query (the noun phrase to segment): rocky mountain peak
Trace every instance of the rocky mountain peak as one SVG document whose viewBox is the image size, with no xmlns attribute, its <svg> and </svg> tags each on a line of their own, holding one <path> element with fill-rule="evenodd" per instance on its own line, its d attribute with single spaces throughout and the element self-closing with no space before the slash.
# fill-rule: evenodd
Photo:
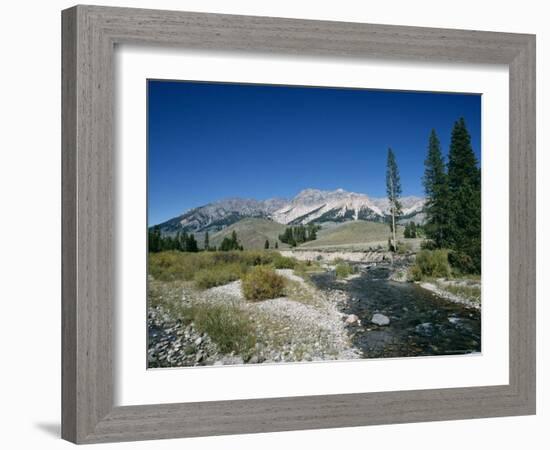
<svg viewBox="0 0 550 450">
<path fill-rule="evenodd" d="M 162 231 L 168 233 L 174 233 L 178 231 L 199 232 L 204 231 L 218 231 L 240 220 L 250 217 L 257 217 L 269 219 L 282 224 L 303 224 L 355 220 L 384 221 L 389 211 L 388 202 L 386 198 L 371 198 L 365 194 L 346 191 L 342 187 L 332 191 L 309 188 L 301 191 L 291 200 L 280 198 L 272 198 L 265 200 L 246 199 L 235 197 L 214 202 L 187 211 L 181 215 L 159 225 Z M 422 213 L 424 198 L 410 196 L 401 198 L 403 209 L 403 215 L 410 219 L 415 220 L 415 216 Z"/>
</svg>

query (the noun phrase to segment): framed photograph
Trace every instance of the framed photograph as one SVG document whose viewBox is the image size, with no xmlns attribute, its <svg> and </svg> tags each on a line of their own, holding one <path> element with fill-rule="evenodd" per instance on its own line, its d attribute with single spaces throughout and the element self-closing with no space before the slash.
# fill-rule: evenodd
<svg viewBox="0 0 550 450">
<path fill-rule="evenodd" d="M 91 443 L 535 414 L 535 37 L 531 35 L 88 6 L 77 6 L 62 12 L 63 150 L 63 344 L 62 437 L 75 443 Z"/>
</svg>

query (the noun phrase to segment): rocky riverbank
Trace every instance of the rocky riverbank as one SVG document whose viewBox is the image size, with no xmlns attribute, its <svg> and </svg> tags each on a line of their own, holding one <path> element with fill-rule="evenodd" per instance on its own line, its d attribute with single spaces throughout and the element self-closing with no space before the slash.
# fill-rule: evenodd
<svg viewBox="0 0 550 450">
<path fill-rule="evenodd" d="M 192 283 L 175 283 L 150 282 L 153 289 L 148 315 L 149 338 L 148 353 L 149 367 L 169 367 L 315 361 L 439 354 L 456 354 L 478 352 L 480 347 L 480 329 L 479 301 L 471 297 L 480 287 L 480 283 L 466 280 L 434 280 L 422 283 L 407 282 L 408 258 L 404 256 L 391 262 L 351 262 L 353 273 L 340 278 L 335 269 L 340 262 L 335 259 L 315 264 L 317 272 L 297 275 L 292 269 L 276 269 L 277 273 L 286 279 L 284 296 L 261 301 L 249 301 L 243 297 L 241 280 L 206 289 L 199 289 Z M 346 255 L 338 252 L 340 258 Z"/>
<path fill-rule="evenodd" d="M 245 351 L 226 353 L 215 343 L 216 339 L 204 332 L 199 332 L 193 322 L 186 324 L 160 304 L 149 310 L 149 367 L 163 367 L 241 364 L 352 359 L 360 357 L 360 352 L 353 348 L 346 327 L 346 316 L 339 311 L 338 304 L 344 300 L 345 293 L 321 292 L 288 269 L 280 269 L 276 271 L 288 280 L 288 289 L 284 297 L 256 302 L 246 301 L 242 294 L 240 280 L 199 292 L 191 287 L 181 287 L 181 308 L 188 311 L 198 308 L 205 311 L 230 304 L 232 309 L 247 320 L 251 337 L 255 342 Z"/>
<path fill-rule="evenodd" d="M 449 301 L 479 310 L 481 310 L 480 297 L 476 295 L 466 295 L 467 291 L 459 289 L 462 286 L 467 287 L 469 283 L 462 281 L 457 281 L 441 279 L 435 282 L 418 282 L 419 286 Z M 458 287 L 458 293 L 454 293 L 448 290 L 453 287 Z M 481 286 L 477 283 L 475 288 L 481 290 Z"/>
<path fill-rule="evenodd" d="M 296 250 L 283 250 L 279 252 L 285 257 L 292 257 L 298 260 L 305 261 L 333 262 L 337 260 L 343 260 L 348 262 L 361 263 L 370 263 L 387 262 L 391 261 L 393 256 L 390 252 L 382 251 L 327 251 L 303 250 L 294 249 Z M 397 255 L 393 258 L 398 258 L 401 256 Z"/>
</svg>

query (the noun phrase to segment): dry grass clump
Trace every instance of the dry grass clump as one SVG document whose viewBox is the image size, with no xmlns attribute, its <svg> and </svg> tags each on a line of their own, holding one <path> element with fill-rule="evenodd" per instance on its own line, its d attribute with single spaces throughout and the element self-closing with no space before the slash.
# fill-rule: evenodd
<svg viewBox="0 0 550 450">
<path fill-rule="evenodd" d="M 354 269 L 353 268 L 349 263 L 341 262 L 336 265 L 336 266 L 335 270 L 337 278 L 345 278 L 354 273 Z"/>
</svg>

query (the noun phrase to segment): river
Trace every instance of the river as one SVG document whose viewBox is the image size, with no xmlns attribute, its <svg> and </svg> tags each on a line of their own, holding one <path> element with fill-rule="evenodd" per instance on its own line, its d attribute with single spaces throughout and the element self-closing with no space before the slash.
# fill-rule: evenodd
<svg viewBox="0 0 550 450">
<path fill-rule="evenodd" d="M 317 287 L 325 291 L 332 290 L 340 290 L 348 293 L 349 301 L 341 307 L 343 313 L 357 315 L 361 322 L 361 326 L 350 326 L 353 345 L 361 350 L 365 358 L 422 356 L 433 355 L 451 355 L 481 352 L 481 318 L 480 311 L 443 299 L 413 283 L 402 283 L 389 280 L 390 271 L 388 267 L 376 267 L 368 269 L 362 266 L 359 277 L 343 282 L 337 280 L 333 271 L 312 276 L 312 280 Z M 389 325 L 379 326 L 370 322 L 374 313 L 383 314 L 390 319 Z"/>
</svg>

